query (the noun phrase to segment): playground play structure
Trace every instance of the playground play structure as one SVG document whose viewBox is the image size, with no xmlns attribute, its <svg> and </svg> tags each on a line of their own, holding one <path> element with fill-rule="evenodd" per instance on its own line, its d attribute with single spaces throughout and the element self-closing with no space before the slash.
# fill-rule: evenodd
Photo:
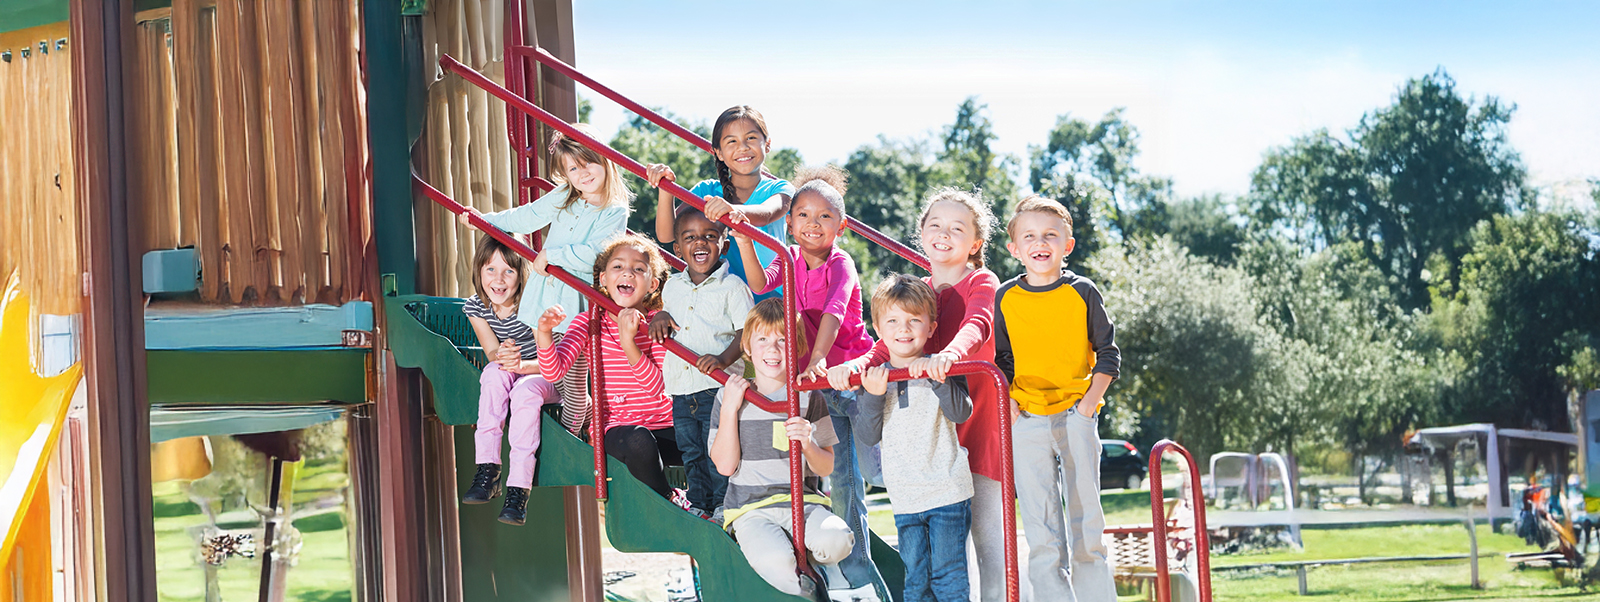
<svg viewBox="0 0 1600 602">
<path fill-rule="evenodd" d="M 0 507 L 6 530 L 0 599 L 154 599 L 196 590 L 203 599 L 288 599 L 311 595 L 300 575 L 324 575 L 333 593 L 360 600 L 603 599 L 600 532 L 621 552 L 683 552 L 696 559 L 704 600 L 785 600 L 753 572 L 726 533 L 654 494 L 604 453 L 604 383 L 594 378 L 590 446 L 547 417 L 527 527 L 501 526 L 490 507 L 455 503 L 472 471 L 472 434 L 482 356 L 460 311 L 472 234 L 450 218 L 468 209 L 507 209 L 551 188 L 539 151 L 553 131 L 580 141 L 642 178 L 643 165 L 575 129 L 578 83 L 709 152 L 710 143 L 574 69 L 570 3 L 561 0 L 250 2 L 242 0 L 0 0 L 0 225 L 0 270 L 10 274 L 0 332 L 0 376 L 6 377 L 0 470 L 9 471 Z M 1151 525 L 1112 529 L 1121 574 L 1153 580 L 1156 600 L 1172 599 L 1171 573 L 1188 565 L 1200 600 L 1211 599 L 1205 516 L 1197 466 L 1181 446 L 1164 440 L 1150 452 Z M 1160 482 L 1165 453 L 1182 458 L 1192 498 L 1176 502 L 1187 516 L 1170 517 Z M 873 536 L 872 556 L 896 596 L 904 571 L 893 548 Z M 1006 395 L 1005 377 L 988 362 L 961 362 L 954 371 Z M 909 248 L 851 219 L 851 230 L 925 268 L 928 261 Z M 799 393 L 823 383 L 796 383 L 781 405 L 750 392 L 746 399 L 770 411 L 796 415 Z M 587 297 L 592 312 L 614 308 L 588 284 L 552 266 L 551 273 Z M 473 225 L 531 259 L 538 248 L 472 217 Z M 1006 546 L 1007 599 L 1019 596 L 1016 540 Z M 1012 488 L 1007 416 L 1002 416 L 1003 485 Z M 743 224 L 734 226 L 772 250 L 783 243 Z M 800 465 L 791 453 L 791 498 L 798 504 Z M 683 187 L 662 184 L 683 203 L 704 205 Z M 804 550 L 804 528 L 795 522 L 796 550 Z M 1015 510 L 1005 512 L 1005 530 L 1015 532 Z M 799 570 L 817 579 L 802 552 Z"/>
</svg>

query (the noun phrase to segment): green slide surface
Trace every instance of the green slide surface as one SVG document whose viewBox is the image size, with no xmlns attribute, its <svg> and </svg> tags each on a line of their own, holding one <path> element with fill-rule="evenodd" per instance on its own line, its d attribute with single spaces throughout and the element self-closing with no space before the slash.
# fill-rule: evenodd
<svg viewBox="0 0 1600 602">
<path fill-rule="evenodd" d="M 613 547 L 624 552 L 686 552 L 698 562 L 704 600 L 750 602 L 806 600 L 777 591 L 753 571 L 736 544 L 721 527 L 686 512 L 636 480 L 618 460 L 608 457 L 607 535 Z M 484 357 L 460 309 L 461 299 L 420 296 L 386 297 L 389 345 L 399 366 L 421 369 L 433 388 L 435 409 L 439 419 L 450 425 L 468 425 L 476 422 L 479 367 Z M 543 417 L 536 487 L 594 485 L 594 449 L 568 432 L 547 414 Z M 873 534 L 871 551 L 894 596 L 900 594 L 904 567 L 895 550 Z M 471 457 L 458 451 L 458 470 L 462 488 L 470 484 Z M 467 540 L 480 530 L 463 528 L 462 548 L 474 547 Z M 532 525 L 536 514 L 530 503 L 528 524 Z M 502 540 L 508 535 L 503 529 L 496 535 Z"/>
</svg>

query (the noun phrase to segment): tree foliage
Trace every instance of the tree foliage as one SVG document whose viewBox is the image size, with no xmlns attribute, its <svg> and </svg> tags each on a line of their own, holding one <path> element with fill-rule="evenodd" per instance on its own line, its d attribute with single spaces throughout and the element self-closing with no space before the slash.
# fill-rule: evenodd
<svg viewBox="0 0 1600 602">
<path fill-rule="evenodd" d="M 1320 129 L 1284 147 L 1270 150 L 1252 178 L 1255 219 L 1262 225 L 1284 233 L 1299 244 L 1312 247 L 1355 242 L 1363 255 L 1393 283 L 1401 305 L 1409 309 L 1428 305 L 1425 267 L 1438 256 L 1448 267 L 1457 264 L 1466 249 L 1467 235 L 1475 224 L 1524 204 L 1524 168 L 1506 138 L 1506 127 L 1515 108 L 1490 97 L 1481 102 L 1460 96 L 1453 79 L 1443 70 L 1406 82 L 1391 105 L 1367 114 L 1343 139 Z"/>
</svg>

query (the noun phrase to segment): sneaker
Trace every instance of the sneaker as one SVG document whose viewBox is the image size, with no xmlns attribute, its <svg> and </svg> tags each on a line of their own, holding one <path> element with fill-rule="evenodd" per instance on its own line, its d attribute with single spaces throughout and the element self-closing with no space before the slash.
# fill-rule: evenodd
<svg viewBox="0 0 1600 602">
<path fill-rule="evenodd" d="M 499 477 L 500 473 L 500 465 L 493 463 L 482 463 L 477 465 L 477 471 L 473 479 L 473 484 L 462 497 L 461 502 L 465 504 L 484 504 L 493 498 L 498 496 L 500 491 Z"/>
<path fill-rule="evenodd" d="M 670 499 L 671 502 L 689 512 L 696 513 L 687 496 L 686 490 L 681 488 L 673 488 Z"/>
<path fill-rule="evenodd" d="M 880 602 L 880 598 L 874 586 L 871 584 L 851 589 L 841 589 L 829 590 L 828 595 L 831 600 L 835 602 Z"/>
<path fill-rule="evenodd" d="M 504 507 L 498 519 L 501 523 L 517 526 L 525 525 L 526 508 L 529 492 L 528 488 L 514 487 L 506 487 L 507 493 Z"/>
</svg>

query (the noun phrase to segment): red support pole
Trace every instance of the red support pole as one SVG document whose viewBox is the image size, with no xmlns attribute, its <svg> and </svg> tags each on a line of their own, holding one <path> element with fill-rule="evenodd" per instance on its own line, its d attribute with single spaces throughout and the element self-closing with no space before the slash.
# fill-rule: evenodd
<svg viewBox="0 0 1600 602">
<path fill-rule="evenodd" d="M 964 360 L 953 364 L 947 374 L 953 376 L 973 376 L 988 377 L 987 386 L 991 386 L 998 390 L 996 411 L 999 415 L 998 435 L 1001 442 L 1002 523 L 1005 533 L 1004 556 L 1008 602 L 1017 602 L 1019 597 L 1019 579 L 1016 543 L 1016 515 L 1010 408 L 1009 385 L 1005 376 L 995 365 L 984 361 Z M 889 381 L 896 382 L 914 379 L 905 368 L 891 369 L 888 376 Z M 799 385 L 799 390 L 817 390 L 830 388 L 826 381 L 814 381 Z M 850 385 L 860 386 L 861 374 L 851 376 Z"/>
<path fill-rule="evenodd" d="M 1156 601 L 1161 602 L 1171 602 L 1170 569 L 1168 565 L 1168 537 L 1164 505 L 1161 464 L 1163 453 L 1170 451 L 1183 457 L 1189 478 L 1188 495 L 1194 518 L 1194 531 L 1199 597 L 1201 602 L 1212 602 L 1209 557 L 1209 543 L 1204 511 L 1205 501 L 1198 468 L 1192 456 L 1184 447 L 1169 439 L 1163 439 L 1152 447 L 1149 459 L 1149 472 L 1151 485 L 1152 527 L 1152 543 L 1155 547 L 1156 576 Z"/>
</svg>

